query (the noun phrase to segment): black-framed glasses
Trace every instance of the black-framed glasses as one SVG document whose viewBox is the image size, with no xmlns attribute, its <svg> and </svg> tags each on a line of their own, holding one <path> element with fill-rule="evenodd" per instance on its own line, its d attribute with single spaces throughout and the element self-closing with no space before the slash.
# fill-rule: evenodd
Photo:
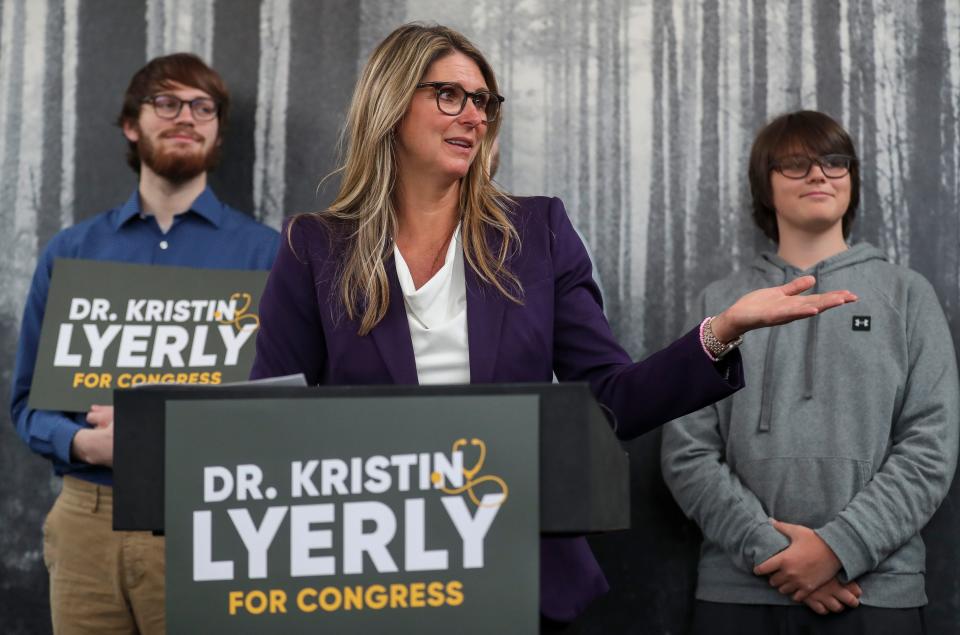
<svg viewBox="0 0 960 635">
<path fill-rule="evenodd" d="M 416 85 L 416 89 L 430 87 L 435 89 L 437 108 L 444 114 L 451 116 L 458 116 L 465 107 L 468 97 L 478 110 L 484 113 L 486 123 L 490 123 L 496 120 L 504 97 L 490 91 L 484 90 L 469 92 L 456 82 L 423 82 Z"/>
<path fill-rule="evenodd" d="M 184 105 L 189 105 L 193 118 L 197 121 L 203 122 L 212 120 L 217 117 L 219 108 L 217 102 L 210 98 L 202 97 L 189 100 L 184 100 L 170 94 L 160 94 L 144 98 L 142 103 L 151 103 L 157 116 L 164 119 L 175 119 L 180 113 Z"/>
<path fill-rule="evenodd" d="M 814 157 L 802 155 L 793 155 L 781 158 L 773 162 L 771 167 L 782 175 L 787 178 L 799 180 L 807 177 L 814 164 L 819 165 L 824 176 L 831 179 L 842 178 L 848 174 L 852 164 L 857 160 L 850 156 L 839 154 L 830 154 L 825 156 Z"/>
</svg>

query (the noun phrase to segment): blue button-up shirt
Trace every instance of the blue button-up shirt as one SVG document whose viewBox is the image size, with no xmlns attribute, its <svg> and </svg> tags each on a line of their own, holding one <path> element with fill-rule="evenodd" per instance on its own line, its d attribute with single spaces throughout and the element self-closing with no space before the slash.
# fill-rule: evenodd
<svg viewBox="0 0 960 635">
<path fill-rule="evenodd" d="M 279 243 L 279 233 L 220 202 L 208 186 L 193 203 L 188 211 L 175 216 L 172 225 L 166 233 L 162 232 L 154 217 L 143 214 L 139 193 L 135 191 L 124 204 L 59 232 L 50 241 L 39 258 L 25 306 L 16 360 L 11 399 L 11 417 L 18 433 L 33 451 L 50 459 L 57 474 L 68 474 L 102 484 L 112 484 L 112 469 L 71 461 L 70 450 L 74 434 L 86 425 L 86 413 L 70 413 L 30 409 L 28 402 L 46 303 L 55 259 L 71 258 L 205 268 L 267 270 L 271 268 Z"/>
</svg>

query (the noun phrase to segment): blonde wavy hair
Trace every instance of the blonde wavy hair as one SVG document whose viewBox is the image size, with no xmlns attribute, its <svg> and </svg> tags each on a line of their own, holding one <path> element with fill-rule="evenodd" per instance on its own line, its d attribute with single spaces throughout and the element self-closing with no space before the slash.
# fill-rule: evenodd
<svg viewBox="0 0 960 635">
<path fill-rule="evenodd" d="M 494 72 L 480 51 L 463 35 L 444 26 L 413 23 L 396 28 L 372 53 L 355 88 L 340 144 L 342 163 L 330 176 L 341 173 L 341 185 L 335 200 L 327 209 L 312 214 L 332 227 L 342 250 L 336 286 L 340 302 L 349 319 L 360 319 L 359 335 L 368 334 L 384 317 L 390 302 L 386 263 L 393 253 L 393 241 L 398 227 L 393 195 L 398 172 L 393 132 L 404 117 L 418 84 L 433 62 L 457 51 L 476 62 L 490 91 L 499 92 Z M 522 292 L 520 282 L 507 266 L 508 257 L 519 247 L 519 237 L 508 213 L 514 201 L 492 182 L 489 170 L 492 149 L 500 124 L 500 117 L 488 125 L 477 155 L 460 184 L 461 237 L 465 260 L 478 276 L 510 300 L 520 304 Z M 489 241 L 486 233 L 491 229 L 497 240 Z"/>
</svg>

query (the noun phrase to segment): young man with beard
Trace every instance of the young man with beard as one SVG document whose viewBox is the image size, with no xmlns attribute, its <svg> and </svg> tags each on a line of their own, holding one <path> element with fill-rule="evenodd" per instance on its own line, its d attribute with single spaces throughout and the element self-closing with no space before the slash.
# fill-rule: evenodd
<svg viewBox="0 0 960 635">
<path fill-rule="evenodd" d="M 279 234 L 219 201 L 207 184 L 207 172 L 216 166 L 229 107 L 229 94 L 220 76 L 196 56 L 182 53 L 154 59 L 134 75 L 125 94 L 119 124 L 129 144 L 128 163 L 139 175 L 139 184 L 125 203 L 64 230 L 52 238 L 39 259 L 25 307 L 11 398 L 11 415 L 18 432 L 33 451 L 51 460 L 55 473 L 63 478 L 63 488 L 44 525 L 44 559 L 50 574 L 50 601 L 54 633 L 164 633 L 164 540 L 147 532 L 112 532 L 113 407 L 95 405 L 86 413 L 42 411 L 27 407 L 44 311 L 55 258 L 76 258 L 204 268 L 270 269 L 278 246 Z"/>
</svg>

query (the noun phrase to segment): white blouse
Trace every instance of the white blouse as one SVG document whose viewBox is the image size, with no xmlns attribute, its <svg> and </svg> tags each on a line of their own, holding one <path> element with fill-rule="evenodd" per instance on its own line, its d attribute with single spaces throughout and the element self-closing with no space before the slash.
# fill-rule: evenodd
<svg viewBox="0 0 960 635">
<path fill-rule="evenodd" d="M 470 382 L 469 354 L 468 344 L 464 260 L 458 225 L 450 242 L 443 266 L 435 275 L 420 288 L 416 289 L 410 271 L 398 248 L 394 248 L 396 267 L 410 329 L 419 383 L 423 385 L 432 384 L 464 384 Z"/>
</svg>

